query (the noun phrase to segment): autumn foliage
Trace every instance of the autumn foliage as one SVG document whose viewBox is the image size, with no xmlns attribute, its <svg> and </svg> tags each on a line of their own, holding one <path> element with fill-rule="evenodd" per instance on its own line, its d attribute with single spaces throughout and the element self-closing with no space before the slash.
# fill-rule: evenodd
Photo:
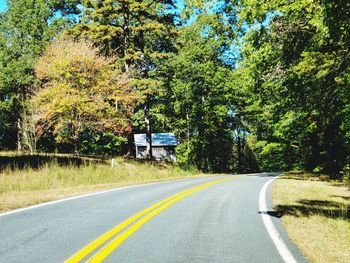
<svg viewBox="0 0 350 263">
<path fill-rule="evenodd" d="M 77 141 L 80 133 L 86 130 L 110 131 L 115 134 L 124 134 L 130 131 L 130 116 L 136 103 L 139 99 L 133 89 L 130 77 L 118 70 L 116 57 L 107 57 L 100 55 L 99 50 L 87 41 L 74 41 L 68 38 L 61 37 L 49 45 L 41 58 L 37 61 L 35 69 L 37 77 L 41 80 L 42 84 L 32 101 L 40 116 L 40 122 L 45 129 L 53 129 L 57 141 L 62 142 L 72 140 Z"/>
</svg>

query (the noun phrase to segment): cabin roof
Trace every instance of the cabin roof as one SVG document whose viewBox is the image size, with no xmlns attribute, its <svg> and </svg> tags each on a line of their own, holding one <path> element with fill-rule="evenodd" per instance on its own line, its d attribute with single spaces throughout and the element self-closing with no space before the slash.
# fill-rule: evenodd
<svg viewBox="0 0 350 263">
<path fill-rule="evenodd" d="M 175 134 L 171 133 L 152 133 L 152 146 L 177 146 L 178 144 Z M 146 134 L 134 134 L 135 145 L 138 146 L 146 146 Z"/>
</svg>

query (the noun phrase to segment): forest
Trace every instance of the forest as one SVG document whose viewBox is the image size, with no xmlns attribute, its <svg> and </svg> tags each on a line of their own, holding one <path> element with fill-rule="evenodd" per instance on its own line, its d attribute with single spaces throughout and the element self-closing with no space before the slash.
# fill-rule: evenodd
<svg viewBox="0 0 350 263">
<path fill-rule="evenodd" d="M 194 167 L 205 172 L 233 172 L 284 171 L 291 170 L 327 174 L 335 178 L 350 177 L 350 1 L 344 0 L 106 0 L 7 0 L 7 8 L 0 12 L 0 151 L 20 151 L 102 156 L 133 155 L 133 134 L 140 133 L 165 132 L 175 133 L 178 139 L 177 160 L 181 167 Z"/>
</svg>

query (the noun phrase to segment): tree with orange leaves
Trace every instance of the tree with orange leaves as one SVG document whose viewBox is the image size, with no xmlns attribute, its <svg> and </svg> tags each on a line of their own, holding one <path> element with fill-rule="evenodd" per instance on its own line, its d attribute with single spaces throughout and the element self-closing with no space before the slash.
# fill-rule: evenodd
<svg viewBox="0 0 350 263">
<path fill-rule="evenodd" d="M 81 133 L 85 130 L 107 131 L 118 135 L 128 133 L 131 123 L 131 115 L 137 102 L 143 99 L 142 94 L 133 88 L 132 78 L 119 70 L 116 57 L 107 57 L 100 55 L 99 50 L 87 41 L 74 41 L 68 38 L 61 37 L 48 46 L 42 57 L 36 63 L 36 74 L 43 84 L 32 99 L 32 104 L 40 117 L 38 122 L 46 129 L 52 128 L 57 142 L 64 142 L 73 143 L 76 152 L 78 152 L 78 140 Z"/>
</svg>

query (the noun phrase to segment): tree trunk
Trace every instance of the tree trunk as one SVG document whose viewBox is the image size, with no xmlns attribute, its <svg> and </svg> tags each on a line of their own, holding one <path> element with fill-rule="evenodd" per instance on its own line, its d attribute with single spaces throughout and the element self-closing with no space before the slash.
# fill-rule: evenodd
<svg viewBox="0 0 350 263">
<path fill-rule="evenodd" d="M 123 4 L 124 14 L 123 35 L 123 53 L 125 61 L 124 64 L 125 71 L 128 75 L 130 72 L 130 60 L 128 57 L 128 50 L 130 46 L 130 27 L 129 29 L 130 18 L 129 9 L 127 5 L 125 4 Z"/>
<path fill-rule="evenodd" d="M 146 102 L 144 108 L 144 118 L 146 126 L 146 147 L 147 159 L 151 160 L 153 159 L 152 142 L 152 135 L 151 126 L 151 122 L 149 114 L 149 104 L 150 103 Z"/>
<path fill-rule="evenodd" d="M 131 69 L 131 62 L 129 57 L 128 59 L 128 50 L 130 46 L 130 13 L 128 5 L 125 3 L 123 3 L 123 10 L 122 12 L 124 13 L 123 20 L 123 44 L 124 66 L 124 70 L 128 77 L 130 73 Z M 131 130 L 127 137 L 128 142 L 127 143 L 127 151 L 126 155 L 129 157 L 136 157 L 136 154 L 134 146 L 134 128 L 131 122 Z"/>
<path fill-rule="evenodd" d="M 17 123 L 17 149 L 18 151 L 22 151 L 23 149 L 22 145 L 21 130 L 22 130 L 21 127 L 21 120 L 22 119 L 18 118 Z"/>
<path fill-rule="evenodd" d="M 134 128 L 132 124 L 131 129 L 131 130 L 129 134 L 127 136 L 127 149 L 122 153 L 125 154 L 126 154 L 126 156 L 135 158 L 136 156 L 136 150 L 134 146 L 135 145 L 134 136 Z"/>
<path fill-rule="evenodd" d="M 189 151 L 190 145 L 190 134 L 189 119 L 189 115 L 187 112 L 186 116 L 186 120 L 187 132 L 187 151 Z"/>
<path fill-rule="evenodd" d="M 152 160 L 153 160 L 152 141 L 152 131 L 151 124 L 152 126 L 149 110 L 151 99 L 152 98 L 148 95 L 144 105 L 144 119 L 146 126 L 146 151 L 147 159 Z M 141 53 L 142 53 L 140 57 L 141 59 L 141 68 L 142 78 L 147 79 L 148 77 L 148 67 L 145 57 L 145 42 L 143 29 L 138 32 L 138 40 Z M 144 22 L 139 20 L 140 24 Z"/>
<path fill-rule="evenodd" d="M 242 164 L 242 145 L 240 133 L 240 129 L 238 129 L 237 135 L 238 133 L 237 142 L 237 155 L 238 165 L 237 169 L 238 167 L 238 172 L 241 172 Z"/>
</svg>

